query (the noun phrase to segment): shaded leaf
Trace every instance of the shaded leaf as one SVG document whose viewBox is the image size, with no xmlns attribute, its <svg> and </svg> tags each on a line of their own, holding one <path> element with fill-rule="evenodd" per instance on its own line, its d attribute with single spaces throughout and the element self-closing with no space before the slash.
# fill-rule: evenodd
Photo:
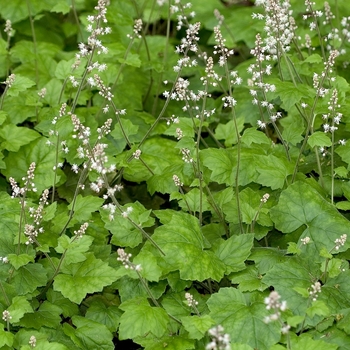
<svg viewBox="0 0 350 350">
<path fill-rule="evenodd" d="M 279 326 L 275 323 L 266 324 L 263 320 L 267 313 L 264 303 L 257 302 L 247 303 L 244 295 L 239 290 L 232 288 L 221 288 L 218 293 L 213 294 L 209 299 L 207 303 L 210 311 L 209 316 L 215 320 L 217 324 L 222 325 L 227 333 L 231 336 L 231 341 L 250 345 L 251 347 L 263 350 L 270 350 L 270 347 L 278 342 L 280 338 L 280 331 Z"/>
</svg>

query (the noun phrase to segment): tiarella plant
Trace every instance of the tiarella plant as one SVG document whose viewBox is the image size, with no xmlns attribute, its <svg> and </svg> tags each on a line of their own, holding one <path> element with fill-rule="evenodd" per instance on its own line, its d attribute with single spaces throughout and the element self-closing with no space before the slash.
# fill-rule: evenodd
<svg viewBox="0 0 350 350">
<path fill-rule="evenodd" d="M 11 2 L 0 0 L 0 67 L 1 85 L 0 108 L 0 314 L 0 349 L 67 349 L 71 350 L 122 349 L 170 350 L 205 349 L 273 350 L 290 349 L 346 350 L 350 348 L 350 278 L 349 263 L 350 157 L 348 101 L 349 83 L 350 10 L 347 0 L 320 1 L 266 0 L 233 1 L 133 0 L 28 0 Z"/>
</svg>

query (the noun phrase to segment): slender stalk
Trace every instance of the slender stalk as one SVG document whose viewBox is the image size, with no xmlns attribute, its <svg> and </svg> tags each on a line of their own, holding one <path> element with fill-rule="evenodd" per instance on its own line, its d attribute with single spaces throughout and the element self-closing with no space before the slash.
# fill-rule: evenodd
<svg viewBox="0 0 350 350">
<path fill-rule="evenodd" d="M 26 0 L 27 7 L 29 18 L 31 29 L 33 41 L 33 50 L 35 58 L 34 61 L 35 73 L 36 77 L 35 79 L 36 85 L 38 88 L 39 80 L 39 75 L 37 55 L 37 43 L 35 29 L 34 24 L 34 20 L 31 14 L 30 1 L 31 0 Z"/>
</svg>

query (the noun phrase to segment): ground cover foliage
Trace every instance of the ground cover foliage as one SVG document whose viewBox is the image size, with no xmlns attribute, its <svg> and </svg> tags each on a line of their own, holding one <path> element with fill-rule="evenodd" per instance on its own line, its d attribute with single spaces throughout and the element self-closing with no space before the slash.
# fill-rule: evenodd
<svg viewBox="0 0 350 350">
<path fill-rule="evenodd" d="M 1 95 L 0 100 L 0 212 L 0 349 L 169 349 L 232 349 L 247 350 L 350 349 L 350 288 L 349 251 L 350 159 L 349 72 L 350 10 L 347 0 L 315 1 L 258 0 L 254 1 L 106 0 L 0 0 L 1 29 L 0 48 Z"/>
</svg>

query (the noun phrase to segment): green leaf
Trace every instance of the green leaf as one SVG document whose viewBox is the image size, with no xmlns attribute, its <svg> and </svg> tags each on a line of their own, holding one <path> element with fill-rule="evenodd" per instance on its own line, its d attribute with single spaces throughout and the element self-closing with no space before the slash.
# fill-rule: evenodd
<svg viewBox="0 0 350 350">
<path fill-rule="evenodd" d="M 241 138 L 241 141 L 248 146 L 249 146 L 253 143 L 262 144 L 266 144 L 270 145 L 271 144 L 271 140 L 263 132 L 253 128 L 247 128 L 244 132 Z"/>
<path fill-rule="evenodd" d="M 55 176 L 53 169 L 53 167 L 56 163 L 56 158 L 55 154 L 46 144 L 46 138 L 42 137 L 28 144 L 21 147 L 21 151 L 16 153 L 10 152 L 5 161 L 6 163 L 6 168 L 2 172 L 8 177 L 12 176 L 19 179 L 26 175 L 30 164 L 34 161 L 36 163 L 35 178 L 35 183 L 39 194 L 42 193 L 43 190 L 52 186 Z M 60 179 L 59 172 L 56 182 Z M 14 175 L 14 168 L 16 172 Z M 60 157 L 58 161 L 61 161 Z"/>
<path fill-rule="evenodd" d="M 172 336 L 165 336 L 159 339 L 159 338 L 154 337 L 154 341 L 150 341 L 150 345 L 145 347 L 145 350 L 164 350 L 165 345 L 167 350 L 187 350 L 194 349 L 196 348 L 194 340 L 190 340 L 187 336 L 176 336 L 170 335 Z M 140 337 L 135 339 L 139 341 Z"/>
<path fill-rule="evenodd" d="M 40 134 L 33 130 L 29 129 L 25 127 L 18 127 L 12 124 L 4 125 L 0 130 L 0 136 L 5 140 L 1 144 L 1 148 L 14 152 L 18 152 L 21 146 L 28 144 L 34 140 L 40 137 Z"/>
<path fill-rule="evenodd" d="M 339 166 L 341 167 L 338 167 L 334 169 L 334 173 L 340 177 L 345 178 L 347 178 L 348 172 L 348 170 L 343 166 Z"/>
<path fill-rule="evenodd" d="M 239 290 L 243 292 L 248 291 L 253 291 L 255 290 L 262 291 L 268 288 L 268 285 L 264 284 L 262 281 L 262 276 L 259 272 L 257 268 L 254 266 L 248 266 L 245 270 L 235 273 L 231 275 L 231 282 L 234 284 L 238 284 L 238 286 Z"/>
<path fill-rule="evenodd" d="M 13 344 L 14 338 L 14 334 L 8 331 L 4 331 L 3 326 L 4 325 L 0 325 L 0 347 L 4 348 L 4 349 L 7 349 L 7 347 L 5 348 L 6 345 L 11 348 Z"/>
<path fill-rule="evenodd" d="M 10 312 L 11 316 L 11 323 L 18 323 L 21 318 L 27 313 L 31 313 L 34 311 L 33 310 L 29 302 L 27 301 L 25 296 L 17 296 L 12 299 L 11 305 L 6 309 Z"/>
<path fill-rule="evenodd" d="M 307 142 L 311 148 L 318 147 L 328 147 L 332 145 L 332 141 L 331 140 L 324 132 L 318 131 L 310 135 Z"/>
<path fill-rule="evenodd" d="M 114 350 L 113 337 L 112 333 L 108 330 L 106 326 L 97 322 L 81 316 L 73 316 L 72 321 L 76 328 L 74 331 L 74 335 L 79 339 L 84 349 Z"/>
<path fill-rule="evenodd" d="M 239 290 L 232 288 L 221 288 L 218 293 L 213 294 L 209 299 L 207 303 L 210 311 L 209 315 L 218 324 L 222 325 L 227 333 L 231 336 L 231 341 L 250 345 L 251 347 L 263 350 L 269 350 L 271 346 L 279 341 L 280 337 L 280 331 L 279 326 L 275 323 L 265 324 L 263 320 L 267 315 L 266 305 L 264 303 L 256 302 L 247 303 L 244 295 Z"/>
<path fill-rule="evenodd" d="M 121 315 L 121 312 L 117 306 L 113 305 L 107 306 L 102 301 L 96 300 L 91 304 L 86 313 L 85 316 L 87 318 L 104 325 L 112 332 L 116 332 L 118 328 L 119 324 L 119 320 Z"/>
<path fill-rule="evenodd" d="M 201 339 L 210 328 L 214 325 L 215 325 L 215 321 L 209 316 L 208 315 L 200 316 L 195 315 L 193 316 L 186 316 L 181 318 L 182 325 L 183 325 L 185 329 L 189 334 L 189 338 L 192 339 Z"/>
<path fill-rule="evenodd" d="M 169 317 L 163 308 L 155 307 L 151 307 L 146 299 L 139 299 L 132 299 L 122 303 L 119 308 L 126 312 L 124 312 L 120 319 L 119 336 L 121 340 L 126 339 L 132 339 L 138 336 L 143 336 L 150 332 L 157 337 L 163 336 L 167 330 L 169 322 Z"/>
<path fill-rule="evenodd" d="M 296 145 L 303 140 L 303 138 L 302 134 L 304 131 L 304 126 L 302 122 L 300 122 L 300 115 L 295 115 L 291 114 L 286 117 L 281 118 L 279 121 L 283 128 L 282 135 L 283 139 L 287 142 L 291 143 L 292 145 Z"/>
<path fill-rule="evenodd" d="M 236 272 L 245 269 L 245 261 L 250 254 L 251 250 L 253 246 L 254 234 L 246 234 L 244 235 L 232 236 L 226 240 L 222 240 L 216 249 L 215 253 L 221 261 L 225 263 L 226 267 L 226 273 Z"/>
<path fill-rule="evenodd" d="M 68 4 L 66 0 L 61 1 L 56 4 L 51 10 L 50 12 L 55 12 L 64 14 L 68 14 L 70 12 L 71 8 L 69 4 Z"/>
<path fill-rule="evenodd" d="M 211 208 L 206 196 L 203 192 L 202 194 L 200 190 L 201 189 L 195 188 L 185 193 L 187 194 L 183 194 L 176 192 L 172 194 L 171 193 L 170 200 L 172 200 L 177 199 L 179 205 L 183 210 L 188 211 L 195 212 L 204 211 L 209 211 Z M 200 202 L 202 199 L 202 206 L 200 206 Z"/>
<path fill-rule="evenodd" d="M 289 258 L 286 262 L 275 265 L 272 269 L 268 271 L 262 280 L 266 285 L 272 286 L 281 296 L 281 300 L 287 301 L 288 308 L 292 310 L 294 314 L 299 315 L 305 314 L 308 303 L 308 298 L 304 298 L 297 290 L 298 287 L 307 293 L 312 284 L 312 280 L 310 276 L 310 271 L 302 262 L 302 261 L 295 256 Z"/>
<path fill-rule="evenodd" d="M 88 221 L 90 219 L 93 212 L 98 211 L 104 202 L 105 201 L 101 198 L 94 196 L 91 195 L 83 197 L 83 196 L 79 194 L 76 199 L 74 207 L 74 213 L 73 218 L 71 224 L 72 225 L 76 223 L 80 223 Z M 73 209 L 73 202 L 69 204 L 68 209 L 71 210 Z"/>
<path fill-rule="evenodd" d="M 103 287 L 109 285 L 115 281 L 117 277 L 116 271 L 107 265 L 108 264 L 96 258 L 89 252 L 86 260 L 80 263 L 68 265 L 62 268 L 62 274 L 57 275 L 54 280 L 54 289 L 61 292 L 63 296 L 74 302 L 79 304 L 88 293 L 93 293 L 102 291 Z"/>
<path fill-rule="evenodd" d="M 6 257 L 8 257 L 9 261 L 14 267 L 17 271 L 18 269 L 18 268 L 27 264 L 30 262 L 34 262 L 34 258 L 32 255 L 26 254 L 19 254 L 21 255 L 14 254 L 10 254 Z"/>
<path fill-rule="evenodd" d="M 239 133 L 243 130 L 244 126 L 244 118 L 237 118 L 237 122 L 236 123 L 231 119 L 228 123 L 225 124 L 221 124 L 221 122 L 217 127 L 215 131 L 215 137 L 219 140 L 224 140 L 225 147 L 229 147 L 237 143 L 237 136 L 236 124 L 238 125 L 237 126 L 238 132 Z"/>
<path fill-rule="evenodd" d="M 59 292 L 54 291 L 52 288 L 48 290 L 47 295 L 47 300 L 53 304 L 59 306 L 61 310 L 63 316 L 67 318 L 80 313 L 78 306 L 70 301 L 69 299 L 63 297 L 63 295 Z"/>
<path fill-rule="evenodd" d="M 144 278 L 149 281 L 153 281 L 158 282 L 162 274 L 162 270 L 158 264 L 158 261 L 156 257 L 151 253 L 145 250 L 143 250 L 133 259 L 133 263 L 137 265 L 140 264 L 142 268 L 140 272 L 140 275 Z"/>
<path fill-rule="evenodd" d="M 20 323 L 22 327 L 30 328 L 39 329 L 44 326 L 51 328 L 56 328 L 61 321 L 61 317 L 60 315 L 62 311 L 60 307 L 53 304 L 45 300 L 40 306 L 38 310 L 33 313 L 28 313 L 21 319 Z"/>
<path fill-rule="evenodd" d="M 340 316 L 341 314 L 341 318 L 337 325 L 338 328 L 344 331 L 349 335 L 350 335 L 350 308 L 348 309 L 342 310 Z"/>
<path fill-rule="evenodd" d="M 307 308 L 306 313 L 306 314 L 312 318 L 316 315 L 325 316 L 329 316 L 330 312 L 330 310 L 326 304 L 322 301 L 321 300 L 317 300 L 312 302 L 311 306 Z"/>
<path fill-rule="evenodd" d="M 349 171 L 350 167 L 350 144 L 348 141 L 345 145 L 341 145 L 335 149 L 335 151 L 341 158 L 344 162 L 348 164 L 347 170 L 348 169 Z"/>
<path fill-rule="evenodd" d="M 313 188 L 304 182 L 295 182 L 282 192 L 279 199 L 279 203 L 273 208 L 270 211 L 271 218 L 275 223 L 276 228 L 284 233 L 289 233 L 294 231 L 301 227 L 306 228 L 300 238 L 306 237 L 310 237 L 313 244 L 308 247 L 316 249 L 314 258 L 316 259 L 322 248 L 326 248 L 327 252 L 333 249 L 335 240 L 343 234 L 348 234 L 350 227 L 350 223 L 327 201 Z M 345 246 L 340 248 L 340 251 L 347 249 L 349 246 L 347 242 Z"/>
<path fill-rule="evenodd" d="M 202 281 L 209 278 L 219 281 L 222 277 L 225 270 L 225 266 L 213 252 L 204 249 L 204 240 L 201 234 L 197 219 L 189 214 L 178 212 L 172 212 L 170 222 L 157 228 L 152 237 L 165 253 L 165 260 L 168 266 L 169 271 L 179 270 L 181 278 L 187 280 L 197 280 Z"/>
<path fill-rule="evenodd" d="M 201 150 L 200 153 L 201 159 L 204 165 L 212 171 L 211 178 L 212 181 L 215 181 L 221 184 L 233 185 L 234 181 L 234 175 L 233 169 L 235 164 L 231 156 L 229 150 L 221 148 L 217 149 L 210 148 L 210 149 Z"/>
<path fill-rule="evenodd" d="M 45 285 L 47 281 L 46 272 L 42 265 L 38 264 L 30 263 L 21 267 L 13 273 L 13 278 L 11 282 L 14 286 L 19 296 L 20 295 L 24 295 L 28 293 L 32 293 L 34 291 L 39 287 Z"/>
<path fill-rule="evenodd" d="M 12 85 L 9 89 L 7 93 L 8 96 L 18 96 L 19 92 L 25 91 L 31 87 L 35 85 L 35 82 L 28 78 L 20 75 L 18 74 L 16 74 L 14 83 Z"/>
<path fill-rule="evenodd" d="M 311 350 L 334 350 L 338 349 L 338 345 L 329 343 L 322 340 L 314 340 L 308 336 L 305 336 L 301 338 L 297 337 L 291 339 L 291 346 L 293 350 L 306 350 L 304 349 Z"/>
<path fill-rule="evenodd" d="M 78 239 L 75 236 L 71 238 L 63 234 L 58 240 L 58 246 L 54 249 L 59 253 L 65 253 L 65 255 L 63 263 L 65 266 L 73 263 L 77 263 L 86 260 L 86 256 L 85 254 L 89 249 L 93 241 L 92 237 L 84 235 L 84 236 Z"/>
<path fill-rule="evenodd" d="M 269 84 L 272 84 L 276 86 L 276 90 L 274 93 L 270 93 L 274 96 L 279 96 L 282 101 L 282 106 L 285 110 L 289 111 L 295 104 L 299 102 L 306 97 L 309 98 L 315 95 L 315 91 L 308 86 L 303 84 L 299 84 L 296 86 L 291 82 L 278 80 L 276 79 L 269 80 Z"/>
<path fill-rule="evenodd" d="M 287 177 L 293 173 L 294 169 L 294 165 L 289 162 L 285 159 L 280 157 L 279 158 L 271 154 L 267 156 L 261 156 L 256 164 L 256 168 L 259 173 L 257 181 L 262 185 L 271 187 L 272 190 L 279 189 L 283 188 Z"/>
<path fill-rule="evenodd" d="M 109 230 L 113 234 L 112 238 L 111 243 L 117 246 L 131 247 L 135 247 L 142 242 L 142 234 L 140 230 L 136 227 L 126 218 L 118 214 L 115 215 L 113 220 L 111 222 L 109 215 L 109 211 L 104 209 L 100 210 L 102 219 L 105 223 L 105 228 Z M 123 206 L 122 210 L 127 212 L 128 208 L 132 208 L 132 210 L 128 215 L 131 219 L 143 228 L 150 227 L 154 225 L 154 219 L 150 217 L 151 210 L 146 210 L 142 204 L 137 202 Z"/>
<path fill-rule="evenodd" d="M 336 208 L 340 210 L 347 211 L 349 211 L 350 209 L 350 202 L 348 201 L 341 201 L 336 203 Z"/>
</svg>

